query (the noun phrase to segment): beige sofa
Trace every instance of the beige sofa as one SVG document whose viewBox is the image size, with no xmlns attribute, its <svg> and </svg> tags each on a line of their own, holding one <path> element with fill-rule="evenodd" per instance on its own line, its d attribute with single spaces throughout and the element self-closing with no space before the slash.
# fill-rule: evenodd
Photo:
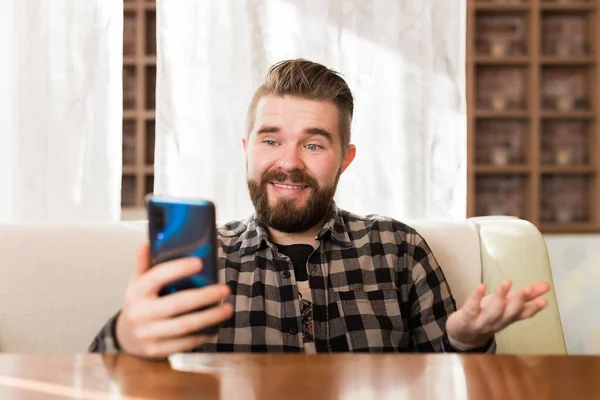
<svg viewBox="0 0 600 400">
<path fill-rule="evenodd" d="M 108 224 L 86 225 L 0 225 L 0 352 L 32 353 L 37 352 L 84 352 L 95 335 L 107 319 L 119 309 L 125 288 L 134 264 L 137 248 L 147 237 L 145 222 L 121 222 Z M 452 223 L 409 221 L 428 241 L 445 273 L 458 304 L 462 304 L 469 293 L 482 280 L 493 290 L 502 279 L 511 278 L 516 288 L 535 280 L 552 281 L 547 252 L 541 235 L 533 225 L 519 219 L 487 217 Z M 553 291 L 546 296 L 550 303 L 549 307 L 533 319 L 515 324 L 498 335 L 498 353 L 543 354 L 562 354 L 566 353 L 555 295 Z"/>
</svg>

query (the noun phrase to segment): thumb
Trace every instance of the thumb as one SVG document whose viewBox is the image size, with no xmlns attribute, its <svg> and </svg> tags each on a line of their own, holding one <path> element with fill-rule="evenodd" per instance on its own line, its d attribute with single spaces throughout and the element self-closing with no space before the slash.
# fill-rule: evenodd
<svg viewBox="0 0 600 400">
<path fill-rule="evenodd" d="M 145 243 L 139 246 L 137 260 L 133 275 L 133 279 L 135 280 L 142 276 L 150 267 L 150 249 L 148 243 Z"/>
<path fill-rule="evenodd" d="M 479 315 L 481 306 L 481 302 L 485 294 L 486 285 L 482 283 L 476 287 L 466 300 L 462 308 L 461 309 L 467 316 L 475 318 Z"/>
</svg>

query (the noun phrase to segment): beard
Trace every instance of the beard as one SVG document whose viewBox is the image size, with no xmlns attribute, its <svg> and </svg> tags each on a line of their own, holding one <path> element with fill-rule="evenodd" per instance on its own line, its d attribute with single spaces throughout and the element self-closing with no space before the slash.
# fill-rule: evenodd
<svg viewBox="0 0 600 400">
<path fill-rule="evenodd" d="M 259 181 L 247 179 L 247 184 L 252 202 L 255 208 L 257 219 L 271 228 L 284 233 L 300 233 L 305 232 L 322 222 L 329 215 L 341 171 L 339 171 L 332 186 L 320 186 L 316 179 L 303 171 L 295 170 L 289 173 L 279 170 L 265 172 Z M 279 198 L 273 205 L 269 204 L 267 185 L 271 185 L 271 182 L 282 182 L 289 181 L 306 185 L 310 191 L 309 196 L 304 205 L 296 206 L 297 198 Z"/>
</svg>

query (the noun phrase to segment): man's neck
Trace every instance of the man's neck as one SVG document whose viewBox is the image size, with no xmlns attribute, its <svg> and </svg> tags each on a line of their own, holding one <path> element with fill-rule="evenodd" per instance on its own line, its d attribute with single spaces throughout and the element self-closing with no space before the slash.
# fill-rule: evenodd
<svg viewBox="0 0 600 400">
<path fill-rule="evenodd" d="M 306 244 L 313 246 L 317 243 L 315 239 L 322 227 L 322 223 L 312 228 L 307 231 L 299 233 L 287 233 L 278 231 L 269 227 L 268 228 L 269 233 L 271 241 L 278 244 L 283 245 Z"/>
</svg>

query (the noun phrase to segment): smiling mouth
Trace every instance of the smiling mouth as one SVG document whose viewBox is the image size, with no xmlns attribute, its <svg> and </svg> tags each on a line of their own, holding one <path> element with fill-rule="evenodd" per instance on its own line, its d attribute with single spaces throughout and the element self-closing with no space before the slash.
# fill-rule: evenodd
<svg viewBox="0 0 600 400">
<path fill-rule="evenodd" d="M 284 183 L 276 182 L 272 182 L 270 183 L 276 187 L 284 189 L 298 190 L 303 189 L 308 187 L 308 185 L 300 184 Z"/>
</svg>

